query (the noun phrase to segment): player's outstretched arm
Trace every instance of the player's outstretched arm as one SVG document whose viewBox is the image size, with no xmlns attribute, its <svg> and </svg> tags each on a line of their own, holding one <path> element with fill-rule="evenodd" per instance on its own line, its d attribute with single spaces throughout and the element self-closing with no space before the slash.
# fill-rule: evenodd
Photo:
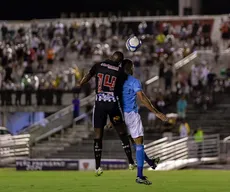
<svg viewBox="0 0 230 192">
<path fill-rule="evenodd" d="M 88 73 L 84 76 L 80 82 L 80 86 L 82 86 L 87 83 L 89 82 L 89 81 L 96 73 L 97 64 L 93 65 L 93 66 Z"/>
<path fill-rule="evenodd" d="M 148 98 L 143 91 L 138 91 L 137 94 L 138 99 L 143 103 L 141 104 L 144 104 L 146 108 L 147 108 L 152 112 L 159 118 L 163 121 L 167 121 L 168 120 L 166 116 L 157 110 L 152 104 Z"/>
<path fill-rule="evenodd" d="M 80 82 L 80 86 L 82 86 L 87 83 L 89 82 L 89 81 L 92 77 L 93 76 L 89 73 L 87 73 L 82 79 Z"/>
</svg>

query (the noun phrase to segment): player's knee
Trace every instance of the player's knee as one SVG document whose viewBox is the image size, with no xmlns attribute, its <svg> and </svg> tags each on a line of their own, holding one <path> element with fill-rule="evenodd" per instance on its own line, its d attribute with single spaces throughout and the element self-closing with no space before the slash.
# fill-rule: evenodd
<svg viewBox="0 0 230 192">
<path fill-rule="evenodd" d="M 115 124 L 114 127 L 119 135 L 127 135 L 126 127 L 125 124 L 121 123 L 119 124 Z"/>
<path fill-rule="evenodd" d="M 128 136 L 130 141 L 131 141 L 132 144 L 136 144 L 133 138 L 129 135 L 130 136 Z"/>
<path fill-rule="evenodd" d="M 97 139 L 102 139 L 102 134 L 100 129 L 96 128 L 94 130 L 94 138 Z"/>
<path fill-rule="evenodd" d="M 138 137 L 134 139 L 135 143 L 135 144 L 139 145 L 143 144 L 143 136 L 139 137 Z"/>
</svg>

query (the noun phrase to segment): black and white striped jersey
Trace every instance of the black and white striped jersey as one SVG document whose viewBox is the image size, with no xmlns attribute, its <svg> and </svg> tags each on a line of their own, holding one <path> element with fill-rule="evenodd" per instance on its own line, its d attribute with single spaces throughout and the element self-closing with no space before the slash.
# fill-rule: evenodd
<svg viewBox="0 0 230 192">
<path fill-rule="evenodd" d="M 110 60 L 107 60 L 100 63 L 96 64 L 91 68 L 90 73 L 93 76 L 95 76 L 96 84 L 96 101 L 115 102 L 120 98 L 121 98 L 123 85 L 125 80 L 127 79 L 127 75 L 124 72 L 119 63 L 114 62 Z"/>
</svg>

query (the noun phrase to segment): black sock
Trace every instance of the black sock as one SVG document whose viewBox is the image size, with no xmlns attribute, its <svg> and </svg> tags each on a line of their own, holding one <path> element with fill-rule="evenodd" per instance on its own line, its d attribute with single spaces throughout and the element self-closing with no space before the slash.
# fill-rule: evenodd
<svg viewBox="0 0 230 192">
<path fill-rule="evenodd" d="M 96 165 L 96 169 L 98 169 L 101 165 L 101 161 L 102 147 L 102 139 L 94 139 L 94 152 Z"/>
<path fill-rule="evenodd" d="M 134 161 L 132 157 L 132 151 L 130 145 L 129 139 L 127 135 L 128 134 L 122 134 L 120 135 L 119 135 L 122 142 L 122 145 L 123 147 L 129 162 L 129 164 L 134 164 Z"/>
</svg>

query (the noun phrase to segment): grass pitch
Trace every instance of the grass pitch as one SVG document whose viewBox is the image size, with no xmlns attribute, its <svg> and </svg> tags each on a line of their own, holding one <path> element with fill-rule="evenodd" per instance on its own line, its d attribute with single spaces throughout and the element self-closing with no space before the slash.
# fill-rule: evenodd
<svg viewBox="0 0 230 192">
<path fill-rule="evenodd" d="M 153 185 L 148 186 L 135 183 L 135 179 L 136 171 L 105 171 L 101 177 L 95 177 L 93 172 L 62 171 L 54 172 L 17 172 L 11 169 L 0 169 L 0 192 L 230 192 L 230 171 L 209 171 L 197 170 L 175 171 L 162 172 L 156 171 L 145 171 L 146 176 L 148 176 L 149 180 L 153 182 Z"/>
</svg>

